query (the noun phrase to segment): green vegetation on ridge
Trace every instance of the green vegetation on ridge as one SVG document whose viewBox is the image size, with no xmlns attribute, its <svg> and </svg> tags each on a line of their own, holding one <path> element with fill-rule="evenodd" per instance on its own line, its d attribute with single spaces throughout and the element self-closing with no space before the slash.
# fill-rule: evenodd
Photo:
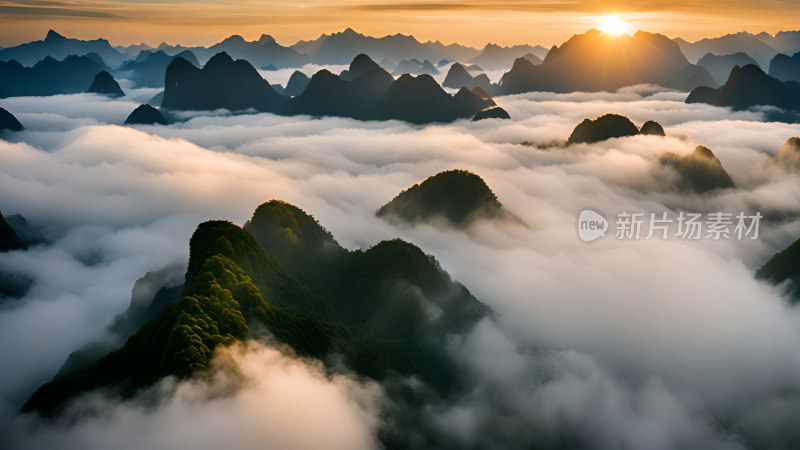
<svg viewBox="0 0 800 450">
<path fill-rule="evenodd" d="M 444 348 L 447 335 L 465 332 L 489 311 L 461 285 L 452 281 L 433 259 L 411 244 L 398 240 L 382 242 L 365 251 L 348 251 L 339 246 L 330 234 L 301 209 L 276 200 L 261 206 L 243 229 L 226 221 L 210 221 L 199 225 L 190 242 L 190 259 L 183 293 L 177 304 L 169 304 L 121 347 L 92 364 L 59 377 L 39 388 L 22 409 L 54 415 L 71 397 L 99 387 L 112 388 L 125 398 L 169 375 L 183 379 L 207 368 L 215 348 L 260 335 L 264 330 L 302 355 L 325 359 L 334 354 L 342 355 L 344 363 L 358 374 L 380 380 L 391 375 L 416 376 L 445 393 L 459 385 L 458 370 Z"/>
</svg>

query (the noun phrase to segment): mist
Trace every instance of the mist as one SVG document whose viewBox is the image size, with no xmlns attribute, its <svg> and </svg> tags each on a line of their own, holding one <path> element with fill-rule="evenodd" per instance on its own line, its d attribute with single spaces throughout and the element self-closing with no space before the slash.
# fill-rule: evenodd
<svg viewBox="0 0 800 450">
<path fill-rule="evenodd" d="M 400 236 L 435 256 L 443 268 L 498 314 L 464 336 L 452 338 L 451 351 L 468 369 L 475 386 L 465 398 L 425 406 L 432 430 L 462 445 L 489 448 L 556 444 L 564 433 L 593 448 L 747 448 L 762 441 L 793 447 L 800 438 L 787 431 L 800 406 L 800 317 L 778 288 L 754 280 L 753 273 L 772 255 L 800 237 L 800 175 L 777 168 L 770 160 L 787 138 L 800 134 L 798 125 L 765 121 L 765 115 L 683 102 L 687 94 L 640 85 L 613 93 L 534 93 L 496 98 L 513 119 L 417 126 L 396 121 L 366 122 L 340 118 L 281 117 L 269 114 L 184 113 L 183 121 L 169 126 L 119 126 L 137 103 L 88 95 L 5 99 L 2 106 L 16 115 L 27 129 L 0 141 L 0 207 L 4 215 L 19 213 L 46 230 L 49 243 L 0 256 L 0 270 L 33 279 L 33 287 L 24 298 L 4 302 L 0 311 L 0 397 L 4 434 L 12 447 L 108 448 L 110 442 L 174 448 L 207 446 L 236 429 L 233 445 L 287 448 L 370 448 L 376 446 L 380 407 L 388 401 L 377 383 L 324 373 L 318 361 L 300 360 L 272 343 L 248 343 L 222 352 L 209 375 L 181 382 L 167 381 L 128 403 L 116 404 L 98 392 L 78 401 L 74 410 L 96 412 L 73 423 L 39 423 L 34 417 L 13 415 L 36 387 L 51 379 L 70 352 L 101 336 L 108 323 L 128 306 L 134 282 L 146 273 L 188 260 L 188 239 L 199 222 L 216 218 L 243 224 L 259 204 L 274 198 L 295 204 L 319 220 L 348 249 L 365 249 L 381 240 Z M 375 211 L 404 189 L 441 171 L 458 168 L 479 173 L 518 222 L 482 221 L 460 231 L 435 225 L 399 226 L 375 218 Z M 577 239 L 577 214 L 587 207 L 612 219 L 620 212 L 758 212 L 778 219 L 762 221 L 758 240 L 615 240 L 612 234 L 590 245 Z M 711 148 L 738 187 L 701 195 L 679 191 L 658 160 L 664 152 L 689 153 L 699 144 Z M 566 147 L 565 141 L 577 123 L 609 112 L 627 115 L 637 126 L 654 119 L 666 128 L 667 137 L 639 136 Z M 286 390 L 308 389 L 308 404 L 292 405 Z M 308 420 L 287 420 L 278 413 L 288 406 L 294 418 L 312 414 Z M 238 369 L 250 383 L 229 380 Z"/>
</svg>

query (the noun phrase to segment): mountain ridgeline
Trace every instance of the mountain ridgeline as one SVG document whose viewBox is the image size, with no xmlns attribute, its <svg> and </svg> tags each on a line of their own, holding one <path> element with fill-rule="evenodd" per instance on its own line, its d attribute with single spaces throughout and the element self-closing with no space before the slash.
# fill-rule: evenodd
<svg viewBox="0 0 800 450">
<path fill-rule="evenodd" d="M 0 212 L 0 252 L 3 252 L 15 250 L 19 250 L 27 248 L 27 244 L 21 240 L 16 232 L 7 222 Z"/>
<path fill-rule="evenodd" d="M 639 135 L 651 135 L 664 136 L 666 135 L 662 126 L 654 121 L 647 121 L 640 129 L 627 117 L 617 114 L 606 114 L 595 119 L 586 119 L 576 126 L 567 141 L 568 144 L 591 143 L 595 143 L 614 138 Z"/>
<path fill-rule="evenodd" d="M 15 96 L 42 96 L 86 92 L 91 85 L 94 78 L 101 71 L 109 69 L 89 55 L 79 56 L 70 55 L 60 61 L 48 56 L 31 67 L 26 67 L 15 60 L 4 62 L 0 60 L 0 98 Z"/>
<path fill-rule="evenodd" d="M 157 124 L 166 125 L 169 123 L 159 110 L 150 105 L 142 104 L 132 111 L 130 115 L 126 119 L 124 123 L 127 125 L 153 125 Z"/>
<path fill-rule="evenodd" d="M 776 285 L 784 285 L 791 304 L 796 305 L 800 300 L 800 240 L 797 240 L 785 249 L 772 256 L 761 268 L 756 271 L 756 278 L 763 280 Z"/>
<path fill-rule="evenodd" d="M 8 111 L 0 107 L 0 133 L 7 131 L 21 131 L 25 128 L 23 126 L 15 116 Z"/>
<path fill-rule="evenodd" d="M 422 223 L 443 223 L 456 228 L 465 228 L 477 220 L 512 218 L 482 178 L 476 174 L 463 170 L 450 170 L 433 175 L 420 183 L 414 185 L 403 191 L 377 211 L 376 215 L 391 222 L 403 222 L 411 224 Z"/>
<path fill-rule="evenodd" d="M 704 103 L 717 106 L 731 107 L 736 110 L 743 110 L 757 106 L 772 106 L 792 111 L 800 111 L 800 84 L 793 82 L 783 82 L 766 74 L 761 68 L 753 64 L 742 66 L 736 66 L 732 69 L 727 80 L 724 85 L 716 89 L 706 86 L 695 88 L 686 99 L 686 103 Z"/>
<path fill-rule="evenodd" d="M 98 72 L 95 77 L 87 92 L 94 93 L 110 97 L 121 97 L 125 95 L 118 83 L 109 72 L 105 71 Z"/>
<path fill-rule="evenodd" d="M 493 101 L 481 98 L 464 88 L 454 95 L 447 94 L 430 75 L 413 76 L 406 74 L 396 79 L 365 55 L 358 55 L 347 70 L 338 76 L 324 69 L 316 73 L 307 83 L 302 92 L 291 98 L 275 91 L 247 61 L 233 59 L 223 52 L 211 58 L 202 69 L 178 57 L 167 67 L 165 90 L 162 107 L 177 110 L 211 110 L 225 108 L 233 111 L 252 110 L 287 115 L 339 116 L 367 120 L 384 120 L 395 119 L 417 124 L 436 122 L 448 122 L 462 118 L 473 118 L 479 111 L 495 105 Z"/>
<path fill-rule="evenodd" d="M 639 31 L 633 35 L 612 36 L 593 29 L 583 34 L 574 36 L 559 47 L 551 49 L 541 64 L 537 65 L 524 58 L 518 58 L 509 72 L 505 73 L 493 94 L 514 94 L 532 91 L 567 92 L 582 91 L 614 91 L 622 87 L 640 84 L 654 84 L 670 88 L 686 90 L 702 85 L 711 85 L 713 81 L 709 73 L 701 67 L 691 64 L 685 57 L 676 43 L 662 35 Z"/>
<path fill-rule="evenodd" d="M 681 189 L 701 194 L 719 189 L 736 188 L 735 184 L 719 160 L 710 149 L 704 146 L 697 146 L 694 151 L 682 156 L 672 152 L 665 153 L 659 159 L 662 166 L 673 169 L 678 175 L 677 185 Z"/>
<path fill-rule="evenodd" d="M 22 409 L 53 416 L 78 395 L 100 388 L 126 398 L 168 376 L 187 378 L 207 368 L 214 349 L 244 340 L 269 335 L 290 346 L 298 354 L 331 362 L 329 370 L 341 369 L 341 362 L 359 375 L 380 381 L 414 376 L 443 397 L 462 389 L 466 381 L 454 359 L 446 351 L 447 340 L 467 332 L 481 319 L 491 316 L 490 310 L 444 272 L 436 261 L 413 245 L 400 240 L 383 241 L 364 251 L 344 249 L 315 219 L 296 207 L 277 200 L 260 205 L 244 228 L 225 221 L 211 221 L 200 224 L 190 240 L 190 257 L 182 293 L 176 303 L 165 302 L 164 309 L 132 335 L 121 347 L 92 362 L 61 371 L 54 380 L 37 389 Z"/>
</svg>

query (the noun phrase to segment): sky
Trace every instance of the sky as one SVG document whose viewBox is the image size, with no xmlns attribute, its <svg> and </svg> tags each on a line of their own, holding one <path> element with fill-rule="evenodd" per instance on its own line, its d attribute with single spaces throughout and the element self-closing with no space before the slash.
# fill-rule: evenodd
<svg viewBox="0 0 800 450">
<path fill-rule="evenodd" d="M 351 27 L 365 34 L 379 36 L 398 33 L 412 34 L 421 40 L 438 40 L 480 47 L 489 42 L 505 45 L 524 43 L 548 46 L 559 44 L 573 35 L 598 25 L 607 14 L 617 14 L 635 28 L 693 40 L 739 31 L 770 32 L 796 29 L 800 13 L 800 4 L 794 0 L 611 0 L 494 0 L 472 1 L 435 0 L 290 0 L 263 1 L 245 0 L 212 1 L 208 0 L 191 0 L 164 2 L 101 0 L 60 0 L 0 1 L 0 46 L 6 47 L 42 38 L 50 27 L 68 36 L 85 39 L 105 37 L 115 46 L 143 42 L 153 45 L 163 42 L 206 46 L 238 33 L 249 39 L 256 39 L 263 33 L 269 34 L 285 45 Z"/>
</svg>

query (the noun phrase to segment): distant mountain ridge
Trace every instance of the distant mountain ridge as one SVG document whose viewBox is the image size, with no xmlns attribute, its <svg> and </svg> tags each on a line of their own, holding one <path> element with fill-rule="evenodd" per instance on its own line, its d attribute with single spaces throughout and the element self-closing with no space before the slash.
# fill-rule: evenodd
<svg viewBox="0 0 800 450">
<path fill-rule="evenodd" d="M 127 62 L 120 67 L 117 72 L 121 73 L 132 81 L 138 86 L 143 87 L 164 87 L 164 82 L 166 69 L 170 62 L 178 57 L 182 58 L 196 66 L 200 65 L 195 55 L 189 50 L 185 50 L 173 56 L 167 55 L 164 51 L 160 50 L 155 51 L 143 50 L 134 59 Z"/>
<path fill-rule="evenodd" d="M 744 52 L 757 61 L 760 66 L 764 67 L 768 67 L 770 60 L 779 52 L 774 48 L 765 42 L 759 36 L 746 32 L 740 32 L 714 38 L 707 38 L 694 42 L 689 42 L 679 38 L 674 40 L 689 60 L 696 62 L 702 57 L 708 53 L 720 55 L 733 54 L 739 52 Z"/>
<path fill-rule="evenodd" d="M 717 55 L 710 53 L 706 54 L 698 61 L 697 65 L 706 69 L 711 75 L 717 86 L 724 84 L 734 66 L 744 66 L 749 64 L 753 64 L 757 65 L 757 62 L 747 54 L 742 52 L 732 54 L 726 55 Z"/>
<path fill-rule="evenodd" d="M 508 47 L 504 47 L 490 43 L 485 46 L 479 55 L 469 60 L 468 64 L 476 64 L 488 70 L 509 68 L 517 58 L 523 58 L 528 55 L 532 55 L 536 58 L 527 57 L 534 64 L 540 64 L 547 54 L 549 50 L 541 46 L 519 45 Z"/>
<path fill-rule="evenodd" d="M 452 96 L 446 93 L 430 75 L 411 76 L 403 75 L 396 80 L 366 55 L 358 55 L 347 70 L 338 76 L 326 70 L 319 71 L 312 77 L 300 94 L 292 98 L 278 94 L 247 61 L 239 60 L 235 61 L 225 53 L 217 54 L 200 70 L 179 57 L 167 67 L 165 92 L 162 106 L 167 109 L 186 110 L 210 110 L 223 108 L 235 111 L 253 109 L 257 111 L 288 115 L 307 114 L 317 116 L 340 116 L 366 120 L 402 120 L 413 123 L 448 122 L 461 118 L 470 118 L 483 109 L 494 105 L 493 101 L 481 98 L 465 89 Z"/>
<path fill-rule="evenodd" d="M 479 54 L 479 50 L 469 47 L 456 44 L 445 45 L 439 42 L 429 42 L 422 43 L 412 36 L 399 34 L 376 37 L 367 36 L 357 32 L 350 27 L 341 32 L 323 36 L 313 41 L 302 41 L 290 46 L 296 50 L 301 51 L 311 57 L 312 62 L 319 64 L 345 64 L 351 61 L 357 55 L 362 53 L 368 55 L 374 60 L 388 59 L 396 64 L 401 61 L 414 59 L 436 61 L 443 59 L 454 60 L 466 60 Z"/>
<path fill-rule="evenodd" d="M 795 81 L 800 82 L 800 51 L 790 56 L 785 54 L 779 54 L 774 57 L 770 63 L 769 68 L 769 75 L 782 81 Z"/>
<path fill-rule="evenodd" d="M 92 52 L 98 54 L 106 65 L 114 67 L 120 64 L 126 59 L 124 55 L 112 47 L 106 39 L 98 39 L 89 41 L 67 38 L 50 29 L 43 40 L 31 42 L 0 50 L 0 61 L 14 60 L 25 66 L 32 66 L 47 57 L 60 60 L 72 55 L 82 56 Z"/>
<path fill-rule="evenodd" d="M 742 110 L 757 106 L 773 106 L 787 110 L 800 111 L 800 84 L 792 82 L 783 82 L 766 74 L 760 67 L 751 64 L 743 67 L 736 66 L 732 70 L 726 82 L 722 87 L 715 89 L 706 86 L 695 88 L 686 99 L 686 103 L 704 103 L 719 106 L 730 107 L 737 110 Z"/>
<path fill-rule="evenodd" d="M 511 69 L 503 75 L 493 94 L 513 94 L 534 91 L 569 92 L 580 91 L 614 91 L 622 87 L 640 84 L 654 84 L 670 88 L 688 90 L 698 86 L 712 84 L 713 80 L 706 70 L 689 62 L 675 43 L 663 35 L 639 31 L 632 35 L 613 36 L 593 29 L 583 34 L 575 35 L 559 47 L 553 47 L 539 66 L 523 58 L 518 58 Z"/>
<path fill-rule="evenodd" d="M 58 61 L 48 56 L 31 67 L 25 67 L 14 60 L 6 62 L 0 61 L 0 98 L 14 96 L 41 96 L 85 92 L 90 87 L 96 75 L 100 72 L 108 69 L 87 55 L 81 56 L 72 55 Z"/>
</svg>

